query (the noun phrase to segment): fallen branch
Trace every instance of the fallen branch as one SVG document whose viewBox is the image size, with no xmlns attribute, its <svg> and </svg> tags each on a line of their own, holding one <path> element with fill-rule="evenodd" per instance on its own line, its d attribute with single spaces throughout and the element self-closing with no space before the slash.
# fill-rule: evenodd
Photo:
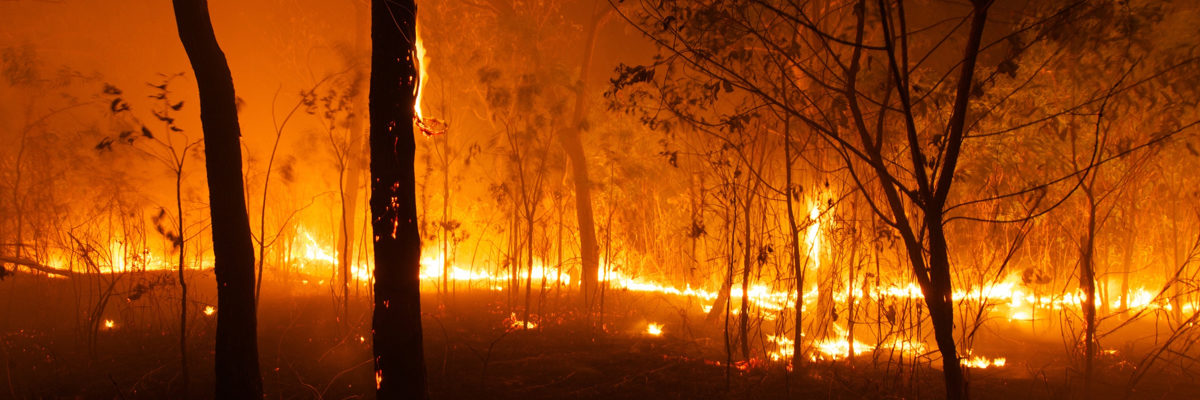
<svg viewBox="0 0 1200 400">
<path fill-rule="evenodd" d="M 56 275 L 66 277 L 72 277 L 76 274 L 71 271 L 46 266 L 32 260 L 21 258 L 5 256 L 0 256 L 0 263 L 8 263 L 23 266 L 30 269 L 48 274 Z"/>
</svg>

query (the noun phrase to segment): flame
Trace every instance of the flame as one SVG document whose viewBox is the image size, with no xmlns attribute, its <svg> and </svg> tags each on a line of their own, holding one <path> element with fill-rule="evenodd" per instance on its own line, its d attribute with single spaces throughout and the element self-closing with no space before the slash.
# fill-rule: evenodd
<svg viewBox="0 0 1200 400">
<path fill-rule="evenodd" d="M 815 204 L 810 211 L 810 217 L 811 223 L 807 229 L 806 234 L 805 241 L 808 248 L 808 256 L 811 261 L 813 270 L 820 268 L 820 223 L 819 219 L 820 215 L 820 208 Z"/>
<path fill-rule="evenodd" d="M 489 272 L 475 268 L 465 269 L 457 265 L 452 264 L 449 269 L 449 279 L 453 281 L 486 283 L 488 288 L 492 290 L 503 290 L 504 288 L 501 284 L 512 278 L 506 274 L 494 275 Z M 532 280 L 539 283 L 544 279 L 549 284 L 571 285 L 572 277 L 558 268 L 546 266 L 543 261 L 535 257 L 532 273 Z M 435 286 L 441 282 L 445 257 L 442 253 L 437 255 L 423 257 L 420 262 L 421 266 L 420 279 L 428 284 Z M 523 268 L 519 275 L 524 279 L 531 272 Z"/>
<path fill-rule="evenodd" d="M 415 116 L 419 122 L 424 119 L 421 106 L 426 80 L 428 76 L 427 71 L 428 61 L 420 30 L 419 24 L 415 29 L 416 33 L 415 48 L 415 55 L 419 71 L 418 83 L 414 94 L 416 97 L 414 107 Z"/>
<path fill-rule="evenodd" d="M 661 336 L 663 332 L 663 326 L 659 324 L 655 323 L 650 323 L 647 325 L 647 329 L 646 333 L 652 336 Z"/>
<path fill-rule="evenodd" d="M 1055 293 L 1045 293 L 1023 284 L 1019 272 L 998 281 L 962 287 L 952 293 L 954 301 L 991 304 L 1000 319 L 1013 326 L 1028 326 L 1038 318 L 1047 318 L 1060 310 L 1080 310 L 1085 296 L 1078 290 Z M 456 262 L 446 263 L 447 255 L 433 250 L 421 259 L 420 278 L 423 285 L 440 286 L 445 265 L 448 280 L 467 283 L 468 288 L 495 291 L 511 290 L 512 271 L 497 270 L 493 260 L 474 265 Z M 850 336 L 843 327 L 833 325 L 833 335 L 822 339 L 804 338 L 802 346 L 809 351 L 802 356 L 813 359 L 837 360 L 849 357 L 851 344 L 855 355 L 876 351 L 893 350 L 907 356 L 926 355 L 932 346 L 919 340 L 894 338 L 878 339 L 882 343 L 870 344 Z M 669 281 L 639 274 L 636 269 L 608 270 L 600 279 L 608 288 L 698 300 L 698 309 L 711 312 L 713 303 L 720 294 L 715 288 L 673 284 Z M 809 286 L 798 292 L 779 283 L 752 283 L 745 293 L 753 314 L 770 321 L 793 307 L 799 295 L 802 304 L 814 304 L 824 288 Z M 178 266 L 159 250 L 153 251 L 116 241 L 98 247 L 102 260 L 99 273 L 123 273 L 142 270 L 174 270 Z M 334 246 L 322 242 L 330 238 L 300 225 L 296 232 L 295 251 L 299 268 L 308 270 L 292 282 L 308 285 L 308 280 L 332 270 L 335 275 L 340 274 L 338 254 Z M 843 305 L 850 301 L 873 301 L 880 302 L 923 299 L 923 294 L 917 284 L 901 280 L 841 289 L 829 294 L 835 303 Z M 1125 310 L 1170 310 L 1177 308 L 1189 313 L 1196 311 L 1200 303 L 1184 301 L 1173 304 L 1153 286 L 1134 287 L 1122 294 L 1112 291 L 1107 305 L 1119 311 L 1125 302 Z M 523 264 L 518 271 L 522 287 L 530 273 L 536 285 L 544 281 L 557 285 L 578 285 L 578 276 L 535 257 L 531 271 Z M 818 268 L 822 235 L 820 206 L 814 206 L 809 209 L 805 238 L 812 268 Z M 766 337 L 775 349 L 768 350 L 764 360 L 786 360 L 797 355 L 794 341 L 779 332 Z M 1006 366 L 1006 359 L 972 355 L 968 352 L 961 363 L 968 368 L 993 368 Z M 69 252 L 46 254 L 45 265 L 66 269 L 72 256 Z M 371 282 L 371 266 L 365 263 L 351 263 L 350 272 L 364 284 Z M 514 313 L 503 322 L 507 330 L 526 329 L 526 323 Z M 729 290 L 729 300 L 734 306 L 744 297 L 739 283 Z M 665 325 L 651 322 L 644 329 L 646 335 L 661 336 Z M 103 320 L 102 330 L 116 329 L 115 320 Z M 212 316 L 218 310 L 209 304 L 202 309 L 203 315 Z M 540 324 L 530 320 L 527 328 L 537 328 Z M 740 313 L 740 307 L 731 307 L 734 313 Z M 321 279 L 317 285 L 322 287 L 327 280 Z M 203 267 L 189 264 L 188 269 Z M 417 53 L 424 57 L 423 48 Z"/>
<path fill-rule="evenodd" d="M 960 359 L 960 364 L 965 367 L 981 369 L 985 369 L 991 367 L 1004 367 L 1006 364 L 1006 359 L 1002 357 L 1000 358 L 990 359 L 980 356 L 968 356 Z"/>
<path fill-rule="evenodd" d="M 507 328 L 507 330 L 511 331 L 527 329 L 534 329 L 538 326 L 535 322 L 531 321 L 526 322 L 517 317 L 516 312 L 511 313 L 509 318 L 505 320 Z"/>
<path fill-rule="evenodd" d="M 769 342 L 775 344 L 776 349 L 768 352 L 768 356 L 774 361 L 781 361 L 790 359 L 794 354 L 795 344 L 793 340 L 788 338 L 783 335 L 768 335 L 767 337 Z"/>
<path fill-rule="evenodd" d="M 303 242 L 300 257 L 309 262 L 319 262 L 328 263 L 336 266 L 338 263 L 337 257 L 334 256 L 335 252 L 328 251 L 312 237 L 308 230 L 302 227 L 297 230 Z M 306 263 L 302 263 L 300 268 L 303 268 Z"/>
<path fill-rule="evenodd" d="M 832 337 L 815 341 L 814 346 L 818 352 L 822 354 L 822 358 L 827 359 L 838 360 L 846 358 L 850 355 L 851 347 L 851 343 L 853 343 L 853 354 L 856 356 L 874 350 L 874 346 L 869 345 L 854 339 L 850 337 L 845 329 L 837 325 L 833 326 L 835 333 Z"/>
</svg>

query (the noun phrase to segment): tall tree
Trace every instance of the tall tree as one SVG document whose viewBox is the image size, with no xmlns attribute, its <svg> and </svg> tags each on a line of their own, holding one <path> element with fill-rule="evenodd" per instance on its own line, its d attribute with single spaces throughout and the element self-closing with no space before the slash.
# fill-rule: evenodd
<svg viewBox="0 0 1200 400">
<path fill-rule="evenodd" d="M 569 125 L 558 134 L 565 152 L 570 160 L 576 200 L 576 210 L 580 242 L 581 274 L 581 288 L 586 309 L 590 310 L 593 305 L 599 276 L 599 247 L 596 239 L 594 218 L 591 197 L 592 187 L 588 172 L 587 161 L 581 138 L 581 132 L 584 128 L 588 110 L 587 97 L 587 82 L 589 78 L 598 30 L 610 14 L 611 8 L 604 7 L 599 11 L 594 11 L 587 25 L 587 36 L 583 45 L 579 76 L 575 89 L 575 100 L 574 111 Z"/>
<path fill-rule="evenodd" d="M 667 52 L 653 66 L 680 65 L 709 78 L 694 86 L 701 87 L 701 103 L 686 103 L 679 86 L 663 88 L 664 107 L 697 126 L 718 124 L 740 129 L 756 112 L 744 110 L 711 122 L 693 111 L 678 112 L 689 104 L 717 107 L 720 92 L 746 94 L 761 107 L 775 110 L 809 129 L 834 151 L 860 189 L 882 191 L 882 201 L 868 198 L 873 213 L 895 229 L 903 240 L 913 275 L 921 288 L 942 360 L 947 399 L 966 398 L 966 382 L 953 333 L 953 289 L 945 215 L 967 129 L 967 117 L 983 33 L 991 0 L 973 0 L 967 13 L 957 16 L 967 29 L 950 35 L 962 44 L 956 62 L 950 71 L 937 71 L 954 87 L 941 89 L 948 113 L 928 124 L 941 134 L 934 140 L 922 139 L 925 117 L 915 106 L 923 106 L 922 97 L 911 95 L 915 88 L 909 78 L 931 68 L 914 67 L 910 60 L 910 39 L 903 1 L 857 1 L 841 3 L 849 13 L 835 16 L 820 4 L 761 1 L 729 2 L 698 5 L 688 2 L 665 2 L 643 9 L 635 16 L 621 14 Z M 618 68 L 613 84 L 615 91 L 633 83 L 654 81 L 656 69 L 638 66 Z M 899 108 L 888 105 L 893 96 L 899 99 Z M 836 34 L 826 29 L 826 25 L 837 25 Z M 942 45 L 937 40 L 928 55 Z M 810 94 L 824 89 L 822 97 Z M 810 16 L 823 15 L 814 23 Z"/>
<path fill-rule="evenodd" d="M 243 186 L 240 132 L 233 81 L 226 59 L 215 37 L 206 0 L 173 0 L 177 29 L 197 80 L 204 138 L 218 298 L 218 309 L 215 354 L 215 396 L 222 399 L 262 399 L 262 384 L 258 359 L 256 324 L 254 257 Z"/>
<path fill-rule="evenodd" d="M 416 67 L 416 5 L 414 0 L 372 0 L 372 52 L 369 100 L 370 118 L 370 154 L 371 192 L 370 203 L 373 233 L 375 293 L 373 324 L 374 355 L 377 396 L 382 399 L 404 398 L 414 399 L 427 397 L 421 323 L 419 266 L 421 245 L 417 218 L 414 162 L 415 154 L 414 129 L 415 103 L 419 77 Z"/>
</svg>

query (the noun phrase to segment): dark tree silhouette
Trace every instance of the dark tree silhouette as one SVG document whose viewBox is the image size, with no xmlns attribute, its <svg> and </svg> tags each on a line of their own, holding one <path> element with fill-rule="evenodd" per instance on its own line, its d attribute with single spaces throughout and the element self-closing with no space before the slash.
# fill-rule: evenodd
<svg viewBox="0 0 1200 400">
<path fill-rule="evenodd" d="M 373 346 L 378 399 L 415 399 L 427 397 L 422 337 L 419 280 L 420 241 L 416 209 L 413 129 L 415 97 L 419 78 L 415 63 L 416 7 L 414 0 L 372 0 L 372 51 L 369 101 L 370 117 L 370 154 L 371 192 L 370 203 L 373 233 L 375 293 L 373 321 Z"/>
<path fill-rule="evenodd" d="M 215 354 L 215 397 L 222 399 L 261 399 L 263 395 L 257 348 L 254 257 L 243 186 L 239 123 L 232 77 L 225 57 L 216 40 L 210 18 L 206 0 L 173 0 L 178 32 L 197 80 L 204 140 L 212 227 L 212 237 L 218 298 L 218 309 Z"/>
</svg>

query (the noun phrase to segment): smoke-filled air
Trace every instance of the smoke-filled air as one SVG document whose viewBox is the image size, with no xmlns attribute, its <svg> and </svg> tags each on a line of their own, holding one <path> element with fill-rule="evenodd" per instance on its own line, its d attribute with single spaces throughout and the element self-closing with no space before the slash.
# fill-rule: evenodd
<svg viewBox="0 0 1200 400">
<path fill-rule="evenodd" d="M 0 8 L 0 399 L 1097 399 L 1200 399 L 1200 27 L 1200 4 L 1190 0 L 188 0 L 152 1 L 6 0 Z"/>
</svg>

